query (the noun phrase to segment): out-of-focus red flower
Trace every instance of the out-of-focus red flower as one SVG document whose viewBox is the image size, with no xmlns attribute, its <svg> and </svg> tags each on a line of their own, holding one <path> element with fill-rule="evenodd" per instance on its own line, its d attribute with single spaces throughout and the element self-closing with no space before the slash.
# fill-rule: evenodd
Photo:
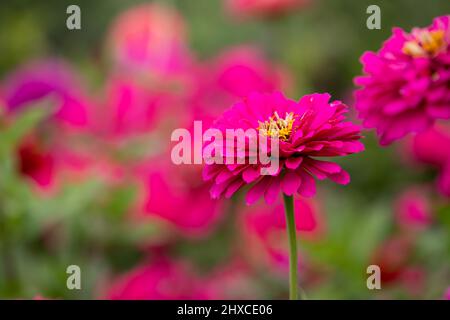
<svg viewBox="0 0 450 320">
<path fill-rule="evenodd" d="M 275 206 L 270 207 L 261 205 L 254 207 L 246 207 L 245 211 L 242 215 L 242 230 L 243 236 L 247 245 L 246 252 L 250 252 L 257 257 L 256 261 L 261 261 L 261 255 L 268 265 L 283 273 L 288 271 L 289 259 L 286 235 L 286 221 L 283 204 L 279 201 Z M 297 231 L 301 238 L 311 239 L 309 240 L 319 239 L 323 233 L 325 228 L 317 203 L 312 200 L 296 197 L 294 202 L 296 227 Z M 305 262 L 301 259 L 299 268 L 307 267 Z"/>
<path fill-rule="evenodd" d="M 397 221 L 400 227 L 409 230 L 423 229 L 430 225 L 432 221 L 431 207 L 426 192 L 423 188 L 411 187 L 401 194 L 396 201 L 395 210 Z"/>
<path fill-rule="evenodd" d="M 170 260 L 166 258 L 158 258 L 158 260 L 139 266 L 115 280 L 107 291 L 105 299 L 122 300 L 168 300 L 203 299 L 204 295 L 198 278 L 188 265 L 184 263 Z"/>
<path fill-rule="evenodd" d="M 195 88 L 191 104 L 194 110 L 195 115 L 201 118 L 207 116 L 216 117 L 237 100 L 245 97 L 252 92 L 269 92 L 288 89 L 290 82 L 290 77 L 287 71 L 280 66 L 274 64 L 267 59 L 261 51 L 254 47 L 248 46 L 239 46 L 227 50 L 214 59 L 198 69 L 195 74 L 197 87 Z"/>
<path fill-rule="evenodd" d="M 208 233 L 218 221 L 224 212 L 223 202 L 211 199 L 208 192 L 208 185 L 203 182 L 200 177 L 201 168 L 199 165 L 183 166 L 178 166 L 171 163 L 170 158 L 155 161 L 150 161 L 139 175 L 144 178 L 143 185 L 143 207 L 141 216 L 146 217 L 150 217 L 163 220 L 182 234 L 186 236 L 202 236 Z"/>
<path fill-rule="evenodd" d="M 35 139 L 29 138 L 19 146 L 18 154 L 19 170 L 22 174 L 31 178 L 40 186 L 45 188 L 51 185 L 54 172 L 54 159 L 51 153 L 43 148 Z"/>
<path fill-rule="evenodd" d="M 407 234 L 403 234 L 399 233 L 386 240 L 375 252 L 372 262 L 380 267 L 381 273 L 381 281 L 382 285 L 398 285 L 404 288 L 405 291 L 412 296 L 419 296 L 423 292 L 426 281 L 426 274 L 424 268 L 413 264 L 412 257 L 415 243 L 414 238 Z"/>
<path fill-rule="evenodd" d="M 290 12 L 297 9 L 302 8 L 310 2 L 309 0 L 227 0 L 226 5 L 230 12 L 239 17 L 244 16 L 253 15 L 270 17 Z"/>
<path fill-rule="evenodd" d="M 206 277 L 203 281 L 203 290 L 208 299 L 220 300 L 233 299 L 241 300 L 263 298 L 252 273 L 252 269 L 243 261 L 239 258 L 233 258 L 228 264 L 219 267 Z"/>
<path fill-rule="evenodd" d="M 120 14 L 111 27 L 109 34 L 109 51 L 116 65 L 124 72 L 137 72 L 148 75 L 158 81 L 163 77 L 173 78 L 185 73 L 192 63 L 191 55 L 186 42 L 186 26 L 181 16 L 171 7 L 158 3 L 150 3 L 136 6 Z"/>
<path fill-rule="evenodd" d="M 379 52 L 366 52 L 361 58 L 364 68 L 365 75 L 355 78 L 355 83 L 363 88 L 355 92 L 356 106 L 366 128 L 376 128 L 381 144 L 386 145 L 405 136 L 409 133 L 423 132 L 439 119 L 450 119 L 450 90 L 448 84 L 450 80 L 450 16 L 442 16 L 434 19 L 431 26 L 424 28 L 414 28 L 409 34 L 399 28 L 393 28 L 393 34 L 383 45 Z"/>
<path fill-rule="evenodd" d="M 381 270 L 381 282 L 388 284 L 397 281 L 401 278 L 403 272 L 407 267 L 411 257 L 414 244 L 413 240 L 409 237 L 401 235 L 396 235 L 386 240 L 375 252 L 373 259 L 373 264 L 378 265 Z"/>
</svg>

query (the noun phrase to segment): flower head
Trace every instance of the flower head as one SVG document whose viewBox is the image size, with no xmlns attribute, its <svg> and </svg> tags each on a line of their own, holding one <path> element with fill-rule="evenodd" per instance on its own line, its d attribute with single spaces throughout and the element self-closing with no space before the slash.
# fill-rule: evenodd
<svg viewBox="0 0 450 320">
<path fill-rule="evenodd" d="M 268 149 L 268 153 L 275 154 L 272 144 L 275 140 L 279 140 L 278 170 L 269 174 L 263 172 L 267 165 L 259 160 L 255 163 L 251 163 L 250 159 L 252 152 L 247 143 L 245 152 L 236 147 L 232 150 L 236 161 L 231 164 L 225 164 L 215 163 L 206 165 L 203 175 L 205 180 L 212 180 L 214 183 L 210 191 L 213 198 L 217 198 L 223 195 L 230 197 L 242 187 L 248 184 L 252 185 L 245 198 L 248 204 L 253 203 L 263 195 L 267 203 L 273 203 L 277 198 L 280 191 L 287 195 L 298 193 L 304 196 L 311 196 L 315 194 L 315 177 L 320 180 L 328 178 L 340 184 L 347 184 L 350 176 L 336 163 L 320 160 L 316 158 L 342 156 L 362 151 L 364 147 L 360 140 L 360 128 L 349 122 L 343 120 L 348 107 L 339 101 L 329 102 L 330 94 L 313 94 L 305 96 L 297 102 L 286 98 L 280 93 L 253 93 L 246 98 L 236 103 L 219 118 L 212 127 L 226 134 L 229 129 L 255 129 L 259 134 L 258 138 L 266 137 L 271 145 Z M 238 154 L 245 157 L 245 163 L 240 165 L 236 159 Z"/>
<path fill-rule="evenodd" d="M 135 6 L 121 14 L 114 22 L 109 33 L 109 42 L 113 59 L 117 66 L 124 71 L 142 71 L 158 76 L 159 81 L 162 77 L 169 77 L 178 76 L 186 71 L 186 69 L 191 63 L 190 53 L 187 46 L 186 35 L 186 28 L 183 20 L 180 14 L 169 6 L 154 3 Z"/>
<path fill-rule="evenodd" d="M 365 52 L 361 59 L 364 69 L 365 75 L 356 78 L 354 83 L 363 87 L 355 92 L 356 104 L 360 117 L 364 119 L 364 126 L 368 128 L 376 128 L 381 144 L 387 145 L 411 132 L 417 133 L 423 131 L 434 123 L 436 119 L 450 119 L 450 26 L 449 22 L 450 16 L 444 16 L 435 19 L 430 27 L 413 29 L 411 33 L 407 33 L 399 28 L 394 28 L 392 37 L 387 40 L 379 52 Z"/>
</svg>

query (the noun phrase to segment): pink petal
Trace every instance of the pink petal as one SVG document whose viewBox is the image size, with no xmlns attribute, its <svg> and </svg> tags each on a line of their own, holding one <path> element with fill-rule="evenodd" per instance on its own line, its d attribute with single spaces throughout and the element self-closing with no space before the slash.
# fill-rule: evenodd
<svg viewBox="0 0 450 320">
<path fill-rule="evenodd" d="M 247 193 L 245 198 L 246 200 L 247 205 L 250 205 L 256 202 L 264 193 L 271 180 L 270 177 L 266 176 L 260 180 L 253 186 L 250 189 Z"/>
<path fill-rule="evenodd" d="M 267 204 L 273 204 L 277 199 L 280 192 L 280 177 L 275 177 L 270 180 L 272 180 L 270 184 L 265 192 L 264 197 Z"/>
<path fill-rule="evenodd" d="M 350 181 L 350 175 L 344 170 L 342 170 L 338 173 L 329 175 L 329 178 L 336 183 L 343 185 L 345 185 L 349 183 Z"/>
<path fill-rule="evenodd" d="M 293 171 L 287 171 L 287 172 L 283 178 L 281 185 L 282 189 L 285 194 L 290 196 L 294 194 L 297 191 L 301 184 L 301 178 Z"/>
<path fill-rule="evenodd" d="M 298 193 L 305 197 L 311 197 L 315 195 L 316 191 L 315 182 L 313 177 L 308 173 L 303 170 L 299 172 L 301 180 L 301 184 L 299 188 L 298 189 Z"/>
<path fill-rule="evenodd" d="M 250 183 L 256 180 L 260 175 L 259 169 L 252 166 L 251 166 L 244 170 L 242 176 L 243 180 L 247 183 Z"/>
<path fill-rule="evenodd" d="M 210 180 L 216 176 L 223 168 L 222 166 L 216 165 L 206 165 L 203 170 L 202 173 L 203 179 L 206 181 Z"/>
<path fill-rule="evenodd" d="M 240 189 L 240 188 L 244 183 L 245 182 L 240 179 L 237 179 L 237 180 L 230 184 L 226 190 L 225 194 L 225 198 L 230 198 L 234 193 Z"/>
<path fill-rule="evenodd" d="M 290 169 L 297 169 L 302 162 L 303 161 L 303 157 L 289 157 L 286 161 L 285 163 L 287 168 Z"/>
<path fill-rule="evenodd" d="M 340 166 L 337 164 L 333 162 L 327 161 L 323 161 L 309 158 L 308 160 L 308 164 L 310 164 L 321 171 L 327 173 L 331 174 L 338 173 L 342 170 Z"/>
</svg>

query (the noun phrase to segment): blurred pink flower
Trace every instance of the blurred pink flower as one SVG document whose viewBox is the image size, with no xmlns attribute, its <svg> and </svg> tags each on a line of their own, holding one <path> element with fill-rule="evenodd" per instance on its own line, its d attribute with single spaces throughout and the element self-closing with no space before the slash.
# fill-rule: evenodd
<svg viewBox="0 0 450 320">
<path fill-rule="evenodd" d="M 286 234 L 286 222 L 283 204 L 279 201 L 276 205 L 270 207 L 261 205 L 254 207 L 248 207 L 242 216 L 242 230 L 245 241 L 248 245 L 247 252 L 251 252 L 255 256 L 255 261 L 261 262 L 261 255 L 266 258 L 263 260 L 271 267 L 284 273 L 288 270 L 289 264 L 289 259 Z M 300 236 L 311 240 L 320 238 L 324 231 L 324 225 L 318 207 L 317 203 L 307 199 L 296 197 L 294 201 L 296 229 Z M 300 269 L 306 267 L 306 262 L 301 260 L 299 264 Z"/>
<path fill-rule="evenodd" d="M 245 97 L 254 91 L 261 92 L 272 92 L 278 90 L 284 90 L 288 88 L 290 81 L 290 76 L 286 70 L 266 59 L 263 53 L 255 47 L 247 46 L 240 46 L 229 49 L 221 54 L 210 62 L 198 69 L 196 73 L 197 83 L 191 103 L 197 116 L 210 116 L 217 117 L 236 100 Z"/>
<path fill-rule="evenodd" d="M 419 296 L 424 290 L 426 275 L 424 269 L 420 266 L 412 265 L 412 259 L 414 251 L 415 239 L 408 234 L 401 234 L 396 234 L 384 241 L 375 252 L 373 258 L 372 263 L 379 266 L 381 271 L 381 280 L 383 285 L 401 285 L 411 296 Z"/>
<path fill-rule="evenodd" d="M 309 3 L 309 0 L 226 0 L 227 7 L 231 12 L 237 16 L 255 15 L 262 16 L 276 16 L 284 13 L 291 12 L 294 10 L 302 7 Z"/>
<path fill-rule="evenodd" d="M 186 236 L 203 236 L 209 232 L 215 225 L 224 213 L 223 203 L 210 198 L 208 192 L 208 185 L 202 181 L 200 175 L 201 167 L 197 165 L 187 166 L 179 166 L 163 161 L 149 161 L 147 169 L 137 175 L 145 177 L 144 185 L 143 204 L 143 216 L 161 219 Z"/>
<path fill-rule="evenodd" d="M 203 291 L 208 299 L 221 300 L 233 299 L 234 300 L 242 300 L 263 298 L 256 282 L 251 268 L 243 261 L 239 258 L 233 258 L 227 264 L 218 266 L 213 272 L 204 278 L 202 284 Z"/>
<path fill-rule="evenodd" d="M 138 5 L 122 13 L 114 22 L 109 33 L 109 47 L 114 61 L 119 68 L 124 72 L 134 71 L 144 74 L 148 74 L 156 80 L 161 82 L 161 77 L 175 77 L 186 72 L 186 70 L 192 63 L 186 40 L 186 28 L 181 15 L 171 7 L 160 3 L 152 3 Z"/>
<path fill-rule="evenodd" d="M 449 22 L 450 16 L 443 16 L 435 19 L 430 27 L 424 28 L 415 28 L 409 34 L 398 28 L 394 28 L 392 37 L 388 39 L 378 53 L 367 52 L 360 58 L 364 68 L 365 75 L 355 78 L 355 83 L 363 88 L 355 92 L 356 104 L 360 117 L 364 119 L 364 126 L 368 128 L 376 128 L 382 145 L 387 145 L 411 132 L 421 132 L 428 128 L 438 119 L 450 119 L 450 90 L 448 86 L 450 79 L 450 29 Z"/>
<path fill-rule="evenodd" d="M 54 169 L 54 158 L 51 152 L 47 150 L 34 139 L 30 137 L 25 140 L 19 147 L 18 152 L 18 160 L 19 172 L 24 175 L 29 177 L 35 181 L 38 186 L 45 188 L 50 187 L 53 181 Z"/>
<path fill-rule="evenodd" d="M 182 109 L 185 105 L 182 95 L 172 91 L 154 87 L 141 79 L 135 77 L 123 75 L 113 75 L 108 80 L 103 94 L 105 99 L 103 104 L 97 111 L 95 118 L 95 125 L 97 130 L 110 138 L 125 138 L 140 134 L 147 134 L 153 132 L 157 129 L 161 132 L 169 130 L 165 127 L 175 128 L 181 124 L 184 114 Z"/>
<path fill-rule="evenodd" d="M 449 300 L 450 300 L 450 287 L 448 288 L 447 289 L 444 295 L 444 299 Z"/>
<path fill-rule="evenodd" d="M 424 267 L 418 266 L 408 266 L 402 271 L 400 279 L 400 283 L 411 296 L 416 297 L 420 297 L 423 293 L 426 286 L 426 271 Z"/>
<path fill-rule="evenodd" d="M 188 265 L 176 261 L 172 261 L 166 258 L 158 258 L 157 260 L 140 266 L 121 276 L 112 283 L 105 298 L 115 300 L 169 300 L 200 299 L 204 298 L 199 286 L 199 280 Z"/>
<path fill-rule="evenodd" d="M 425 191 L 421 188 L 411 187 L 401 194 L 396 201 L 395 209 L 397 221 L 400 226 L 401 227 L 407 230 L 423 229 L 430 225 L 432 221 L 431 206 Z"/>
<path fill-rule="evenodd" d="M 328 178 L 339 184 L 347 184 L 350 180 L 348 173 L 335 163 L 316 159 L 316 157 L 329 157 L 342 156 L 363 151 L 364 146 L 360 141 L 360 128 L 349 122 L 344 121 L 347 107 L 339 101 L 329 102 L 330 94 L 316 94 L 306 95 L 297 102 L 286 98 L 279 92 L 271 94 L 252 93 L 246 98 L 236 103 L 229 109 L 215 122 L 214 127 L 222 132 L 224 137 L 227 129 L 253 129 L 262 131 L 270 140 L 274 134 L 280 134 L 279 149 L 279 169 L 270 175 L 261 175 L 261 169 L 269 165 L 263 165 L 259 159 L 257 164 L 249 164 L 249 150 L 232 150 L 230 156 L 236 157 L 237 153 L 245 156 L 245 164 L 207 164 L 203 172 L 204 180 L 213 180 L 213 185 L 210 191 L 212 198 L 218 198 L 223 195 L 227 198 L 231 197 L 236 191 L 248 184 L 252 185 L 246 196 L 247 205 L 257 201 L 263 195 L 268 204 L 274 203 L 277 199 L 280 191 L 287 195 L 299 194 L 306 197 L 312 196 L 316 193 L 314 176 L 320 180 Z M 278 129 L 275 133 L 269 129 L 274 126 Z"/>
<path fill-rule="evenodd" d="M 6 105 L 7 110 L 11 113 L 16 112 L 31 103 L 37 102 L 41 99 L 50 96 L 56 100 L 56 108 L 54 118 L 58 123 L 77 127 L 84 126 L 88 123 L 88 114 L 91 102 L 83 91 L 80 79 L 79 81 L 69 66 L 60 60 L 49 60 L 47 61 L 37 61 L 26 65 L 16 70 L 6 78 L 3 84 L 3 95 Z"/>
<path fill-rule="evenodd" d="M 437 124 L 426 131 L 416 135 L 412 141 L 412 152 L 415 159 L 421 163 L 429 164 L 439 170 L 439 174 L 437 183 L 439 191 L 445 196 L 450 197 L 450 127 L 446 125 Z"/>
</svg>

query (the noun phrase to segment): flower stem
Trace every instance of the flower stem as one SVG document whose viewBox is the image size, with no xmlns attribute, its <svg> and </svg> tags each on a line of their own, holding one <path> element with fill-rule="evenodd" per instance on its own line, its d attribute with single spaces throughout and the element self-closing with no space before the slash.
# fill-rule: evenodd
<svg viewBox="0 0 450 320">
<path fill-rule="evenodd" d="M 291 300 L 298 300 L 298 265 L 297 250 L 296 229 L 294 213 L 294 209 L 293 196 L 288 196 L 283 193 L 286 218 L 287 229 L 289 241 L 289 259 L 290 263 L 289 272 L 290 292 L 289 296 Z"/>
</svg>

